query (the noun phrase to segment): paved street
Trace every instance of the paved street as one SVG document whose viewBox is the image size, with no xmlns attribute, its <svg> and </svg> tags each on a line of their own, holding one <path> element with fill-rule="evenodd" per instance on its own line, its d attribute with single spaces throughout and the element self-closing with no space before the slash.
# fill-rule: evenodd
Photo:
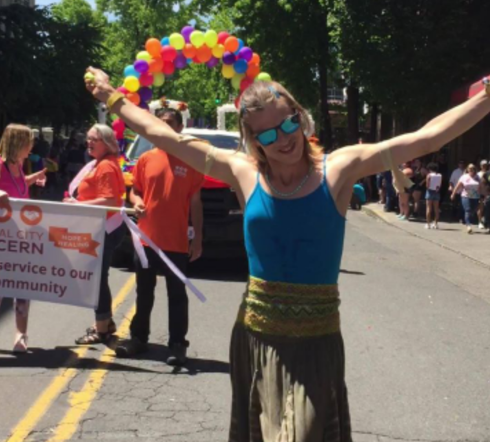
<svg viewBox="0 0 490 442">
<path fill-rule="evenodd" d="M 490 441 L 490 303 L 488 251 L 490 235 L 466 235 L 452 231 L 424 232 L 420 235 L 394 227 L 385 221 L 361 212 L 350 212 L 340 283 L 342 324 L 346 346 L 348 380 L 354 442 L 435 441 Z M 136 360 L 115 360 L 111 351 L 100 345 L 81 350 L 72 343 L 93 320 L 89 310 L 39 303 L 32 304 L 29 329 L 31 354 L 15 357 L 9 354 L 13 333 L 13 318 L 10 301 L 4 303 L 0 315 L 0 440 L 9 442 L 114 440 L 118 441 L 215 442 L 226 441 L 230 404 L 230 385 L 228 375 L 228 348 L 230 333 L 245 284 L 245 274 L 228 263 L 201 263 L 193 272 L 194 283 L 209 297 L 205 305 L 191 295 L 190 362 L 182 371 L 163 364 L 166 353 L 166 301 L 162 286 L 154 309 L 151 352 Z M 126 334 L 134 300 L 134 285 L 131 273 L 113 269 L 111 277 L 119 334 Z M 470 252 L 474 249 L 474 259 L 469 259 L 458 251 L 464 249 L 471 240 Z M 451 235 L 454 246 L 448 247 L 445 235 Z M 429 240 L 422 235 L 435 233 Z"/>
</svg>

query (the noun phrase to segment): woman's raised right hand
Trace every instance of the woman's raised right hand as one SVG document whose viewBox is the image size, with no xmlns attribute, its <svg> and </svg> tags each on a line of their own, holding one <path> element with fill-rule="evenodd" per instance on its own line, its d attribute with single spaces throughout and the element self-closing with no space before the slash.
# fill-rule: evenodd
<svg viewBox="0 0 490 442">
<path fill-rule="evenodd" d="M 100 101 L 105 103 L 111 95 L 115 90 L 110 83 L 110 78 L 103 70 L 92 67 L 87 68 L 85 77 L 84 77 L 87 90 L 95 97 Z"/>
</svg>

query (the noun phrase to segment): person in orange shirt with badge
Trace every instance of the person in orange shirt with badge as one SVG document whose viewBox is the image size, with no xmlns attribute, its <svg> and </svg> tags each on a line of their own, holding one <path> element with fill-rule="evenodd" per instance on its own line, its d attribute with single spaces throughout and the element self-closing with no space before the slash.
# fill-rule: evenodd
<svg viewBox="0 0 490 442">
<path fill-rule="evenodd" d="M 139 217 L 138 226 L 172 261 L 185 274 L 188 261 L 193 261 L 199 258 L 202 252 L 202 233 L 203 215 L 200 191 L 204 176 L 190 167 L 185 163 L 155 147 L 140 157 L 133 171 L 134 181 L 130 199 Z M 176 276 L 151 248 L 144 245 L 149 265 L 147 269 L 143 268 L 140 261 L 136 258 L 137 308 L 131 323 L 131 339 L 121 341 L 116 348 L 116 356 L 121 357 L 131 357 L 147 351 L 147 345 L 150 333 L 150 317 L 154 302 L 154 294 L 159 270 L 165 275 L 167 288 L 168 302 L 169 345 L 170 355 L 167 360 L 168 365 L 183 365 L 186 361 L 187 348 L 189 343 L 186 339 L 188 328 L 188 299 L 184 283 Z M 157 116 L 179 134 L 183 130 L 182 116 L 178 110 L 166 108 L 158 111 Z M 195 234 L 189 247 L 188 232 L 189 209 Z"/>
<path fill-rule="evenodd" d="M 77 194 L 76 199 L 73 195 L 65 197 L 63 202 L 71 204 L 80 204 L 100 206 L 107 206 L 119 208 L 123 206 L 123 196 L 125 191 L 124 180 L 118 161 L 119 148 L 112 128 L 102 124 L 96 124 L 87 132 L 88 153 L 95 161 L 90 169 L 81 172 L 80 180 L 74 190 Z M 116 213 L 108 213 L 102 263 L 98 305 L 95 311 L 95 324 L 87 328 L 85 333 L 74 341 L 79 345 L 90 345 L 109 342 L 116 331 L 116 325 L 113 319 L 112 310 L 112 296 L 109 284 L 109 272 L 113 254 L 124 237 L 126 227 L 123 224 L 122 218 Z"/>
</svg>

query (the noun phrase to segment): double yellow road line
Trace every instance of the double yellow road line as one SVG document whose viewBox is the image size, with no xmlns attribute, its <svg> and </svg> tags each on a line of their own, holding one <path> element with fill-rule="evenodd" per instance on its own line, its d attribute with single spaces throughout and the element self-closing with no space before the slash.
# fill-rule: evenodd
<svg viewBox="0 0 490 442">
<path fill-rule="evenodd" d="M 70 408 L 56 427 L 53 435 L 48 442 L 60 442 L 69 440 L 77 430 L 78 424 L 90 407 L 102 385 L 108 369 L 95 368 L 79 392 L 72 393 L 69 398 Z M 49 409 L 52 404 L 68 384 L 80 371 L 75 367 L 62 369 L 43 392 L 12 431 L 11 436 L 4 442 L 24 442 L 29 435 Z M 135 279 L 133 275 L 125 284 L 119 292 L 113 302 L 113 312 L 117 311 L 132 290 L 135 284 Z M 124 336 L 129 332 L 130 318 L 134 315 L 135 306 L 133 305 L 118 328 L 119 336 Z M 90 347 L 80 347 L 75 350 L 73 355 L 68 362 L 69 366 L 76 365 L 77 360 L 84 358 Z M 112 349 L 105 349 L 99 360 L 99 366 L 112 362 L 114 358 Z"/>
</svg>

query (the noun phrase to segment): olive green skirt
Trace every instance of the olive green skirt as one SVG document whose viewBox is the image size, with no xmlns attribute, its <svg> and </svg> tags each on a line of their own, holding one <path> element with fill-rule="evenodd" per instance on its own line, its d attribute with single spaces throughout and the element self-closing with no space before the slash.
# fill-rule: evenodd
<svg viewBox="0 0 490 442">
<path fill-rule="evenodd" d="M 251 278 L 246 296 L 239 312 L 232 336 L 230 353 L 232 392 L 232 411 L 229 442 L 351 442 L 350 418 L 345 381 L 345 356 L 338 315 L 338 286 L 316 286 L 316 291 L 307 286 L 279 283 L 272 283 Z"/>
</svg>

